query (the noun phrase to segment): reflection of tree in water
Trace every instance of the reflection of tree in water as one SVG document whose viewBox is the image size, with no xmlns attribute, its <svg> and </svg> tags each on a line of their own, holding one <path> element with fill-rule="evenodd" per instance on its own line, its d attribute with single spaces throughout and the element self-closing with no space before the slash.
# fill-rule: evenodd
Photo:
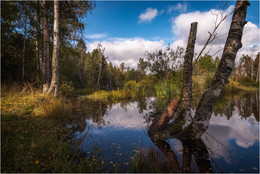
<svg viewBox="0 0 260 174">
<path fill-rule="evenodd" d="M 170 164 L 167 168 L 168 172 L 213 172 L 211 165 L 210 160 L 212 160 L 216 168 L 221 172 L 211 156 L 215 156 L 214 151 L 210 150 L 205 144 L 201 138 L 197 139 L 188 139 L 186 138 L 182 139 L 181 136 L 174 137 L 178 139 L 182 142 L 183 150 L 183 154 L 182 169 L 180 164 L 170 146 L 164 139 L 159 139 L 152 137 L 151 138 L 154 143 L 160 150 L 165 156 Z M 236 108 L 241 113 L 237 113 L 241 116 L 241 119 L 245 119 L 253 114 L 259 122 L 259 93 L 239 93 L 235 94 L 229 93 L 224 93 L 218 100 L 214 106 L 213 111 L 213 115 L 219 115 L 228 119 L 230 119 L 234 113 Z M 166 104 L 164 103 L 159 103 L 163 100 L 157 99 L 151 103 L 152 111 L 145 115 L 146 120 L 148 123 L 159 115 L 161 115 L 163 111 L 162 108 L 164 108 Z M 192 171 L 191 167 L 192 161 L 192 157 L 194 157 L 196 164 L 198 168 L 197 171 Z"/>
<path fill-rule="evenodd" d="M 221 96 L 216 103 L 213 108 L 213 112 L 216 116 L 218 115 L 227 117 L 228 121 L 231 118 L 234 112 L 236 107 L 238 108 L 239 114 L 243 120 L 244 119 L 249 117 L 253 114 L 257 121 L 259 121 L 259 93 L 249 93 L 243 92 L 235 93 L 235 94 L 231 92 L 229 93 L 227 92 L 222 95 Z"/>
<path fill-rule="evenodd" d="M 87 125 L 86 119 L 90 119 L 99 126 L 101 126 L 105 124 L 103 118 L 103 117 L 106 113 L 108 106 L 108 105 L 100 101 L 94 101 L 86 99 L 73 99 L 69 102 L 71 102 L 71 112 L 70 114 L 72 119 L 69 120 L 68 119 L 66 124 L 71 126 L 73 132 L 80 131 L 78 132 L 83 132 L 85 129 Z"/>
<path fill-rule="evenodd" d="M 242 97 L 237 98 L 235 101 L 239 111 L 239 116 L 240 114 L 241 118 L 245 118 L 244 119 L 249 117 L 253 114 L 257 121 L 259 121 L 259 93 L 254 93 L 256 94 L 246 94 Z"/>
</svg>

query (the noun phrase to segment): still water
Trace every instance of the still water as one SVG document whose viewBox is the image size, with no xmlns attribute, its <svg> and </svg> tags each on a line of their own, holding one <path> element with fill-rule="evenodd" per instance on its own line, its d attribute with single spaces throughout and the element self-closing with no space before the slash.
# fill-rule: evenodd
<svg viewBox="0 0 260 174">
<path fill-rule="evenodd" d="M 85 154 L 86 158 L 93 159 L 97 157 L 102 159 L 102 163 L 107 170 L 103 172 L 115 172 L 114 168 L 118 168 L 119 172 L 129 172 L 131 167 L 131 161 L 141 153 L 144 154 L 152 149 L 160 154 L 160 160 L 166 160 L 166 157 L 161 153 L 159 148 L 153 143 L 147 133 L 153 117 L 161 112 L 167 103 L 162 103 L 163 100 L 151 97 L 144 99 L 111 104 L 107 104 L 100 102 L 91 102 L 89 101 L 85 103 L 86 113 L 85 111 L 86 119 L 81 126 L 81 129 L 77 129 L 74 135 L 74 139 L 81 140 L 82 142 L 79 150 Z M 240 93 L 238 94 L 224 94 L 215 105 L 213 111 L 207 131 L 202 135 L 201 139 L 205 147 L 205 152 L 198 155 L 209 159 L 209 168 L 215 172 L 247 172 L 245 173 L 259 172 L 259 94 L 254 93 L 252 94 Z M 178 161 L 178 165 L 182 168 L 184 163 L 183 159 L 184 155 L 183 143 L 177 139 L 168 139 L 167 141 Z M 201 166 L 194 161 L 194 156 L 191 156 L 192 161 L 190 167 L 190 172 L 199 172 Z"/>
</svg>

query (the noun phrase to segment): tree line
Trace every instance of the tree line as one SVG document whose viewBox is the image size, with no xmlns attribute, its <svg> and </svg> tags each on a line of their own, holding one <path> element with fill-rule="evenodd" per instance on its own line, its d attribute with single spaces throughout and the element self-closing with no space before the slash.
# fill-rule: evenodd
<svg viewBox="0 0 260 174">
<path fill-rule="evenodd" d="M 83 19 L 93 12 L 95 7 L 95 3 L 91 1 L 58 1 L 59 9 L 56 10 L 59 14 L 58 28 L 55 32 L 55 9 L 54 2 L 46 1 L 34 1 L 22 2 L 19 1 L 15 2 L 1 2 L 2 10 L 1 24 L 2 28 L 1 43 L 1 62 L 2 82 L 7 82 L 11 81 L 20 82 L 29 82 L 34 84 L 39 87 L 46 84 L 48 88 L 51 84 L 51 79 L 59 78 L 58 80 L 61 87 L 68 86 L 75 88 L 91 88 L 111 90 L 112 89 L 122 89 L 125 83 L 132 80 L 138 82 L 142 80 L 148 80 L 178 83 L 182 83 L 182 75 L 184 55 L 184 48 L 178 47 L 175 51 L 169 45 L 166 49 L 153 52 L 147 52 L 144 56 L 140 58 L 136 69 L 127 67 L 122 62 L 118 67 L 112 64 L 105 55 L 105 48 L 100 44 L 91 52 L 87 50 L 85 39 L 83 33 L 85 26 Z M 234 67 L 231 76 L 233 80 L 237 80 L 243 82 L 257 82 L 259 79 L 259 53 L 256 58 L 245 55 L 242 56 L 241 61 L 238 67 Z M 205 54 L 195 61 L 194 65 L 193 76 L 199 76 L 213 74 L 218 68 L 220 60 L 217 56 L 214 60 L 211 55 Z M 57 76 L 51 78 L 55 73 L 59 72 Z M 57 35 L 58 30 L 58 40 L 54 38 Z M 59 63 L 58 69 L 54 67 Z M 57 44 L 60 48 L 57 50 Z"/>
</svg>

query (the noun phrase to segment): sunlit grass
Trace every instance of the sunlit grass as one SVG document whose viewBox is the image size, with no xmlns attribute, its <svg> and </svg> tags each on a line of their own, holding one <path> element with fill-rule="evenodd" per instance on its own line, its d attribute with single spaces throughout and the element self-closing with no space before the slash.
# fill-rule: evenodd
<svg viewBox="0 0 260 174">
<path fill-rule="evenodd" d="M 2 86 L 1 93 L 1 157 L 2 163 L 1 172 L 23 172 L 27 173 L 50 172 L 94 172 L 101 171 L 102 164 L 98 160 L 94 161 L 88 159 L 82 158 L 83 157 L 71 148 L 79 146 L 79 142 L 70 142 L 71 131 L 66 126 L 63 121 L 69 119 L 73 119 L 70 113 L 70 104 L 65 102 L 65 98 L 60 97 L 58 98 L 42 94 L 41 91 L 27 85 L 23 87 L 14 84 L 10 86 Z"/>
<path fill-rule="evenodd" d="M 251 85 L 247 85 L 247 86 L 240 83 L 236 81 L 231 80 L 225 87 L 225 90 L 228 91 L 257 91 L 258 89 L 259 88 L 254 85 L 250 86 Z"/>
<path fill-rule="evenodd" d="M 151 87 L 150 81 L 144 80 L 138 83 L 134 81 L 130 81 L 125 84 L 123 89 L 119 90 L 115 90 L 107 91 L 104 90 L 96 91 L 86 97 L 93 100 L 95 100 L 112 101 L 119 100 L 132 99 L 145 96 L 148 94 Z"/>
</svg>

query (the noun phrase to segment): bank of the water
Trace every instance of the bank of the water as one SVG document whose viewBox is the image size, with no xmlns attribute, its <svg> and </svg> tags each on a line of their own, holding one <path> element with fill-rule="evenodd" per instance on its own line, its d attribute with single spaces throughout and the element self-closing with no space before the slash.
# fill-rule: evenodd
<svg viewBox="0 0 260 174">
<path fill-rule="evenodd" d="M 76 114 L 72 115 L 73 108 L 69 101 L 63 97 L 55 98 L 41 94 L 41 91 L 35 90 L 29 90 L 25 88 L 15 87 L 2 87 L 1 94 L 1 172 L 4 173 L 12 172 L 25 173 L 37 173 L 42 172 L 53 173 L 70 172 L 68 173 L 81 172 L 95 172 L 102 171 L 100 161 L 94 160 L 88 160 L 78 153 L 77 148 L 81 143 L 78 141 L 71 142 L 71 136 L 73 131 L 67 128 L 67 124 L 73 122 L 73 120 L 77 122 L 81 119 L 80 116 Z"/>
<path fill-rule="evenodd" d="M 147 168 L 147 165 L 140 161 L 142 156 L 133 156 L 132 161 L 126 162 L 128 168 L 125 168 L 120 164 L 116 162 L 110 165 L 110 161 L 105 161 L 105 159 L 96 155 L 92 155 L 91 158 L 85 158 L 84 150 L 82 145 L 89 142 L 85 140 L 79 139 L 72 140 L 75 132 L 83 132 L 88 126 L 92 126 L 85 119 L 92 120 L 91 124 L 93 123 L 98 124 L 94 131 L 100 132 L 104 120 L 111 123 L 109 116 L 110 108 L 114 108 L 112 115 L 115 116 L 121 115 L 120 120 L 125 120 L 130 124 L 127 120 L 135 116 L 138 123 L 151 120 L 152 116 L 145 116 L 145 114 L 154 111 L 155 108 L 151 109 L 147 104 L 145 97 L 137 98 L 133 97 L 131 101 L 126 102 L 124 96 L 117 105 L 114 104 L 116 99 L 112 97 L 105 104 L 99 100 L 93 101 L 76 97 L 66 97 L 60 96 L 56 98 L 44 95 L 39 90 L 25 89 L 15 89 L 4 87 L 1 92 L 1 144 L 2 152 L 1 156 L 2 164 L 1 172 L 29 172 L 73 172 L 102 172 L 106 171 L 113 172 L 127 171 L 131 172 L 152 171 L 158 171 L 162 168 Z M 224 95 L 220 99 L 221 101 L 214 106 L 214 111 L 222 110 L 228 106 L 231 99 L 229 95 Z M 139 131 L 134 131 L 129 129 L 129 132 L 136 133 L 134 137 L 141 135 L 143 144 L 147 138 L 146 129 Z M 165 108 L 166 103 L 159 102 L 160 108 Z M 142 149 L 132 149 L 132 155 L 138 151 L 143 150 Z M 149 152 L 152 157 L 159 152 L 153 151 Z M 136 111 L 130 114 L 130 110 L 136 107 Z M 150 162 L 153 163 L 163 164 L 157 160 Z M 163 101 L 167 101 L 163 98 L 159 99 Z M 119 90 L 118 95 L 122 95 Z M 114 121 L 119 119 L 114 117 Z M 148 144 L 152 144 L 149 139 Z M 113 134 L 118 133 L 114 130 Z M 145 113 L 140 115 L 139 112 Z"/>
</svg>

